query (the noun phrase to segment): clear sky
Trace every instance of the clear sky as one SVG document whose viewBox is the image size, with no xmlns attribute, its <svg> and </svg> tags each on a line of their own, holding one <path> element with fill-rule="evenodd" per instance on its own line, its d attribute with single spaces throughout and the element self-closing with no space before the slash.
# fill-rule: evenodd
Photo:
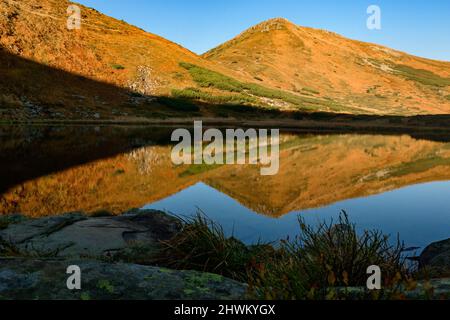
<svg viewBox="0 0 450 320">
<path fill-rule="evenodd" d="M 450 0 L 308 0 L 141 0 L 77 0 L 77 2 L 96 9 L 110 16 L 124 20 L 145 30 L 157 34 L 177 43 L 197 53 L 202 53 L 232 38 L 249 27 L 270 18 L 283 17 L 299 25 L 331 30 L 349 38 L 380 44 L 416 55 L 436 59 L 450 61 Z M 365 26 L 368 16 L 366 12 L 369 5 L 377 5 L 381 8 L 382 30 L 370 30 Z"/>
</svg>

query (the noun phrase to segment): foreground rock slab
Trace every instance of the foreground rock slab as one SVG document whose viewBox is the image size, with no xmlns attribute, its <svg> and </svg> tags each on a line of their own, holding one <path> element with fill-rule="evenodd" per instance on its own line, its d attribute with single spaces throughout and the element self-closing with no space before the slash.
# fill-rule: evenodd
<svg viewBox="0 0 450 320">
<path fill-rule="evenodd" d="M 170 239 L 182 228 L 179 220 L 162 212 L 151 210 L 133 210 L 123 215 L 102 217 L 88 217 L 78 213 L 74 213 L 38 219 L 32 219 L 9 225 L 6 229 L 0 231 L 0 239 L 10 244 L 19 250 L 23 254 L 28 254 L 38 256 L 67 257 L 95 257 L 111 255 L 136 244 L 145 245 L 148 250 L 157 249 L 160 241 Z"/>
<path fill-rule="evenodd" d="M 156 299 L 160 300 L 179 299 L 193 300 L 214 299 L 245 299 L 246 285 L 237 282 L 217 275 L 192 271 L 178 271 L 161 268 L 131 264 L 114 264 L 97 261 L 81 260 L 72 260 L 9 258 L 0 258 L 0 299 L 25 300 L 35 299 L 50 300 L 76 300 L 80 299 L 89 300 L 109 300 L 116 299 L 149 300 Z M 81 270 L 81 290 L 69 290 L 66 285 L 67 279 L 70 275 L 66 274 L 67 267 L 71 265 L 79 266 Z"/>
</svg>

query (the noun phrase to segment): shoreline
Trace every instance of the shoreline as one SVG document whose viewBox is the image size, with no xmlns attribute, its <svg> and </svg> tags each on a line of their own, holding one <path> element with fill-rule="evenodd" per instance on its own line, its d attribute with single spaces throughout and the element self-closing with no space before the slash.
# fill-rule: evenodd
<svg viewBox="0 0 450 320">
<path fill-rule="evenodd" d="M 389 119 L 333 121 L 302 120 L 288 119 L 242 119 L 242 120 L 226 118 L 192 117 L 188 118 L 152 119 L 95 120 L 20 120 L 0 121 L 0 126 L 17 125 L 40 126 L 83 126 L 87 125 L 92 126 L 151 126 L 160 127 L 183 126 L 193 126 L 194 121 L 202 121 L 204 127 L 210 127 L 214 126 L 223 127 L 227 126 L 234 127 L 240 126 L 246 128 L 254 127 L 255 128 L 277 128 L 292 131 L 322 132 L 326 133 L 331 132 L 384 133 L 432 133 L 436 134 L 441 133 L 450 133 L 450 123 L 441 123 L 437 125 L 433 125 L 418 123 L 414 120 L 409 123 L 389 123 Z"/>
</svg>

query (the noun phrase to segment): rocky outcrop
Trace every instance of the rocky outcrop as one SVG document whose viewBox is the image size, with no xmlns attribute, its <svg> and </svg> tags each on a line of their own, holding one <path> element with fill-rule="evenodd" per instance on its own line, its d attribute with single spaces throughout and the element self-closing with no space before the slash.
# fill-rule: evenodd
<svg viewBox="0 0 450 320">
<path fill-rule="evenodd" d="M 167 240 L 174 236 L 181 228 L 179 220 L 164 213 L 151 210 L 133 210 L 120 216 L 92 217 L 87 217 L 80 213 L 74 213 L 38 219 L 32 219 L 19 223 L 13 223 L 0 232 L 0 239 L 12 246 L 23 254 L 28 255 L 77 258 L 84 257 L 95 257 L 110 256 L 137 245 L 145 246 L 148 254 L 153 250 L 157 250 L 161 240 Z"/>
<path fill-rule="evenodd" d="M 55 260 L 14 258 L 10 259 L 0 258 L 0 299 L 27 300 L 35 299 L 52 300 L 71 300 L 75 299 L 96 300 L 110 300 L 114 299 L 139 300 L 155 299 L 162 300 L 174 300 L 178 299 L 187 300 L 222 299 L 243 299 L 246 291 L 246 286 L 235 281 L 217 275 L 192 271 L 178 271 L 155 267 L 120 263 L 114 264 L 97 261 L 79 260 Z M 74 265 L 81 269 L 81 290 L 69 290 L 67 286 L 67 280 L 70 275 L 66 273 L 68 267 Z"/>
<path fill-rule="evenodd" d="M 450 276 L 450 239 L 436 242 L 429 245 L 422 253 L 419 258 L 419 264 L 421 269 L 427 269 L 431 272 L 433 276 Z"/>
<path fill-rule="evenodd" d="M 73 213 L 37 219 L 28 219 L 18 215 L 13 215 L 0 217 L 0 289 L 0 299 L 154 299 L 244 299 L 246 291 L 246 285 L 218 275 L 193 271 L 181 271 L 140 264 L 142 260 L 147 264 L 158 251 L 161 241 L 170 239 L 182 229 L 181 221 L 160 211 L 148 210 L 133 210 L 119 216 L 101 216 L 89 217 L 80 213 Z M 81 271 L 81 290 L 69 290 L 66 283 L 69 276 L 66 272 L 69 266 L 78 266 Z"/>
</svg>

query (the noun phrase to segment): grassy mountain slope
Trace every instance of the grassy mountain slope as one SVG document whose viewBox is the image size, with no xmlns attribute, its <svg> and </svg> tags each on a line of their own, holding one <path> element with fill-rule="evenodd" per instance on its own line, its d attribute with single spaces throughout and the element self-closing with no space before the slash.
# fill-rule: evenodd
<svg viewBox="0 0 450 320">
<path fill-rule="evenodd" d="M 60 114 L 67 118 L 90 117 L 96 113 L 110 117 L 112 112 L 124 116 L 133 112 L 133 108 L 141 105 L 155 107 L 151 99 L 146 99 L 141 96 L 169 96 L 173 88 L 183 88 L 196 86 L 189 73 L 180 63 L 191 63 L 204 68 L 233 76 L 234 73 L 204 59 L 184 48 L 163 38 L 104 15 L 95 10 L 80 5 L 82 18 L 81 30 L 67 30 L 67 9 L 71 2 L 64 0 L 5 0 L 0 3 L 0 70 L 2 74 L 0 81 L 0 111 L 9 107 L 17 117 L 51 117 Z"/>
<path fill-rule="evenodd" d="M 271 20 L 254 27 L 233 40 L 201 57 L 170 41 L 80 5 L 82 17 L 81 30 L 67 30 L 67 9 L 71 2 L 64 0 L 4 0 L 0 5 L 0 120 L 12 120 L 72 119 L 83 120 L 165 118 L 171 117 L 186 118 L 197 116 L 209 117 L 260 118 L 292 116 L 296 118 L 296 112 L 324 112 L 355 114 L 399 115 L 448 113 L 450 109 L 450 64 L 413 57 L 381 47 L 348 40 L 328 32 L 297 27 L 283 19 Z"/>
<path fill-rule="evenodd" d="M 335 100 L 340 104 L 369 114 L 396 114 L 400 115 L 442 113 L 450 113 L 450 63 L 430 60 L 413 56 L 378 45 L 351 40 L 331 32 L 298 26 L 284 19 L 277 18 L 264 22 L 249 29 L 230 41 L 204 54 L 204 57 L 256 80 L 262 85 L 287 90 L 298 95 Z"/>
</svg>

